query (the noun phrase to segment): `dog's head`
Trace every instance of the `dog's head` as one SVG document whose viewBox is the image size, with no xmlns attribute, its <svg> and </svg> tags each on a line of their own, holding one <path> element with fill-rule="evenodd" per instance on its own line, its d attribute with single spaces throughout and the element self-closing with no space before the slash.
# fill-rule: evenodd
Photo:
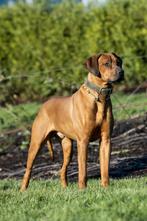
<svg viewBox="0 0 147 221">
<path fill-rule="evenodd" d="M 120 81 L 124 79 L 124 71 L 122 67 L 122 59 L 114 53 L 102 53 L 104 54 L 94 55 L 87 59 L 84 65 L 88 71 L 98 77 L 107 82 L 111 83 Z"/>
</svg>

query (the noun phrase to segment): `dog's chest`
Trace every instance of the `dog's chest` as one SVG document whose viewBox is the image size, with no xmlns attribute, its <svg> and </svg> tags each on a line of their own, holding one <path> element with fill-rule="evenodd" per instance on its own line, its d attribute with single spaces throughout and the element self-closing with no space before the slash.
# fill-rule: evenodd
<svg viewBox="0 0 147 221">
<path fill-rule="evenodd" d="M 106 111 L 106 105 L 103 103 L 98 102 L 94 104 L 96 105 L 92 107 L 94 108 L 89 109 L 89 111 L 87 111 L 88 113 L 89 114 L 85 115 L 85 123 L 84 125 L 88 126 L 89 129 L 93 130 L 98 127 L 101 126 L 102 123 L 104 119 Z"/>
<path fill-rule="evenodd" d="M 91 131 L 90 140 L 93 141 L 97 139 L 99 135 L 101 126 L 103 121 L 105 117 L 105 114 L 107 110 L 106 111 L 106 106 L 104 104 L 98 103 L 97 105 L 97 109 L 96 114 L 94 119 L 95 119 L 93 122 L 93 124 L 91 128 Z"/>
<path fill-rule="evenodd" d="M 106 105 L 104 103 L 98 102 L 97 102 L 96 106 L 97 112 L 96 110 L 95 124 L 96 127 L 101 125 L 104 118 L 104 117 L 106 110 Z"/>
</svg>

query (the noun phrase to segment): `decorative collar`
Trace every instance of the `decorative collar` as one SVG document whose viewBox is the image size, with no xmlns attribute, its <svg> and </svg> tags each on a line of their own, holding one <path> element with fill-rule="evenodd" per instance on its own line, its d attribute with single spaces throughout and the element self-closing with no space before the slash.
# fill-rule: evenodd
<svg viewBox="0 0 147 221">
<path fill-rule="evenodd" d="M 106 96 L 106 99 L 109 99 L 111 94 L 112 94 L 112 87 L 110 84 L 109 87 L 100 87 L 96 85 L 88 80 L 85 81 L 85 86 L 90 89 L 94 90 L 96 93 L 97 91 L 98 97 L 95 97 L 96 96 L 89 91 L 91 90 L 88 90 L 88 93 L 94 96 L 95 98 L 96 101 L 99 101 L 99 96 L 101 95 Z"/>
</svg>

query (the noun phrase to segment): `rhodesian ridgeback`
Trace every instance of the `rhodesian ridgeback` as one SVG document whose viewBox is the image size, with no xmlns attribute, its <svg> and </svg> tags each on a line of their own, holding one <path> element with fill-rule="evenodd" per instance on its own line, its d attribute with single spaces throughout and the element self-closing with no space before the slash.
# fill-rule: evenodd
<svg viewBox="0 0 147 221">
<path fill-rule="evenodd" d="M 109 167 L 111 148 L 111 137 L 113 126 L 113 118 L 111 101 L 110 96 L 112 92 L 112 83 L 122 80 L 124 76 L 124 72 L 122 68 L 122 61 L 120 57 L 113 53 L 102 53 L 104 54 L 95 55 L 87 59 L 84 65 L 89 73 L 86 81 L 73 95 L 65 97 L 53 97 L 43 104 L 38 114 L 33 123 L 30 146 L 28 153 L 27 165 L 25 174 L 21 186 L 21 191 L 25 190 L 28 186 L 32 169 L 33 163 L 40 148 L 43 142 L 47 141 L 49 150 L 52 152 L 52 144 L 51 139 L 54 134 L 57 134 L 61 139 L 61 143 L 63 151 L 63 164 L 60 173 L 61 183 L 63 187 L 67 187 L 67 176 L 66 178 L 67 166 L 69 166 L 72 147 L 72 142 L 73 140 L 77 141 L 78 161 L 78 185 L 80 189 L 86 188 L 87 162 L 87 150 L 89 141 L 100 140 L 100 161 L 101 183 L 102 187 L 107 187 L 109 183 Z"/>
</svg>

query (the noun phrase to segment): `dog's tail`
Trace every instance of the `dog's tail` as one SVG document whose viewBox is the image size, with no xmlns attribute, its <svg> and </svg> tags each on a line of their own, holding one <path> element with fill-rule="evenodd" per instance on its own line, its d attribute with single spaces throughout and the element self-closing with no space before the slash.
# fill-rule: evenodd
<svg viewBox="0 0 147 221">
<path fill-rule="evenodd" d="M 52 141 L 48 139 L 47 142 L 47 146 L 49 151 L 49 155 L 52 161 L 54 160 L 53 146 L 52 142 L 50 142 Z"/>
</svg>

